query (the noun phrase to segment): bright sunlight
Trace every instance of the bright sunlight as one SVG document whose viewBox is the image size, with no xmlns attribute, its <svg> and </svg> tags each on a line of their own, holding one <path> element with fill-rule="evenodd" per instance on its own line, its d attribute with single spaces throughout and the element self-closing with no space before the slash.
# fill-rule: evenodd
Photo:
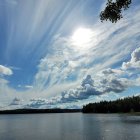
<svg viewBox="0 0 140 140">
<path fill-rule="evenodd" d="M 88 44 L 91 40 L 92 35 L 92 31 L 91 30 L 87 28 L 81 28 L 83 27 L 79 28 L 74 32 L 72 36 L 72 40 L 74 45 L 82 47 L 84 45 Z"/>
</svg>

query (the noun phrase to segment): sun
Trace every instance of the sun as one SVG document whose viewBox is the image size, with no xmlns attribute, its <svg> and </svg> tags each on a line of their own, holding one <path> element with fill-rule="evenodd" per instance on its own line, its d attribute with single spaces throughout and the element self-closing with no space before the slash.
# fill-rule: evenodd
<svg viewBox="0 0 140 140">
<path fill-rule="evenodd" d="M 81 46 L 81 47 L 87 44 L 91 41 L 92 36 L 92 32 L 91 29 L 85 28 L 79 27 L 81 28 L 75 29 L 77 30 L 73 33 L 72 37 L 72 41 L 74 45 Z"/>
</svg>

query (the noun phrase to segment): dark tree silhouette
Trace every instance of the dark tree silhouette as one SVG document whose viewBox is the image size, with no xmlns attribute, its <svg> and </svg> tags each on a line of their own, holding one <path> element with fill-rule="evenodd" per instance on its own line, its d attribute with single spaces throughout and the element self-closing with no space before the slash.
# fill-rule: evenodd
<svg viewBox="0 0 140 140">
<path fill-rule="evenodd" d="M 82 112 L 85 113 L 111 113 L 124 112 L 122 113 L 131 112 L 140 112 L 140 96 L 135 96 L 131 97 L 128 97 L 123 99 L 119 99 L 115 101 L 102 101 L 98 103 L 91 103 L 87 105 L 83 106 Z"/>
<path fill-rule="evenodd" d="M 107 0 L 107 3 L 105 8 L 103 12 L 102 10 L 100 14 L 100 19 L 102 23 L 105 19 L 106 21 L 108 20 L 112 22 L 112 23 L 116 22 L 115 23 L 122 18 L 123 18 L 122 14 L 122 10 L 124 10 L 128 9 L 130 4 L 131 4 L 131 0 L 116 0 L 114 3 L 114 0 Z"/>
</svg>

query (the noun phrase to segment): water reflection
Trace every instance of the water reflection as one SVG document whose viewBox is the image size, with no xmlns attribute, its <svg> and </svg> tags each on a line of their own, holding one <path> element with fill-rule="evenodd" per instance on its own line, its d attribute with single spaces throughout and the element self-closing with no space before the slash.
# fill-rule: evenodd
<svg viewBox="0 0 140 140">
<path fill-rule="evenodd" d="M 82 115 L 83 123 L 83 134 L 86 140 L 87 139 L 89 140 L 94 138 L 96 140 L 101 140 L 103 138 L 101 134 L 101 129 L 102 125 L 100 120 L 99 119 L 97 115 L 89 114 L 84 114 Z"/>
<path fill-rule="evenodd" d="M 140 116 L 134 116 L 111 114 L 93 114 L 71 113 L 69 114 L 67 113 L 63 114 L 49 114 L 17 115 L 1 115 L 0 118 L 0 140 L 32 140 L 30 139 L 37 140 L 45 140 L 43 139 L 52 140 L 119 140 L 139 140 L 140 136 Z"/>
<path fill-rule="evenodd" d="M 120 117 L 122 122 L 125 123 L 132 123 L 140 125 L 140 116 L 128 115 L 121 115 Z"/>
</svg>

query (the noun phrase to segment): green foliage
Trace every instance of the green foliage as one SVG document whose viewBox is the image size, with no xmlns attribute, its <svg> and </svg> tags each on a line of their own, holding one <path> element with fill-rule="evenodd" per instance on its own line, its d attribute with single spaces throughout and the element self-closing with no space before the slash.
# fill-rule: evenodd
<svg viewBox="0 0 140 140">
<path fill-rule="evenodd" d="M 84 112 L 82 113 L 111 113 L 124 112 L 122 113 L 131 112 L 140 112 L 140 96 L 136 96 L 126 98 L 122 99 L 119 99 L 115 101 L 102 101 L 98 103 L 91 103 L 83 107 L 82 111 Z"/>
<path fill-rule="evenodd" d="M 102 10 L 100 14 L 100 20 L 103 22 L 105 19 L 106 21 L 109 20 L 113 23 L 115 22 L 115 23 L 123 17 L 122 14 L 122 10 L 125 10 L 130 7 L 128 6 L 131 4 L 131 0 L 116 0 L 116 2 L 113 2 L 113 0 L 108 0 L 107 5 L 106 3 L 106 7 L 103 12 Z"/>
</svg>

